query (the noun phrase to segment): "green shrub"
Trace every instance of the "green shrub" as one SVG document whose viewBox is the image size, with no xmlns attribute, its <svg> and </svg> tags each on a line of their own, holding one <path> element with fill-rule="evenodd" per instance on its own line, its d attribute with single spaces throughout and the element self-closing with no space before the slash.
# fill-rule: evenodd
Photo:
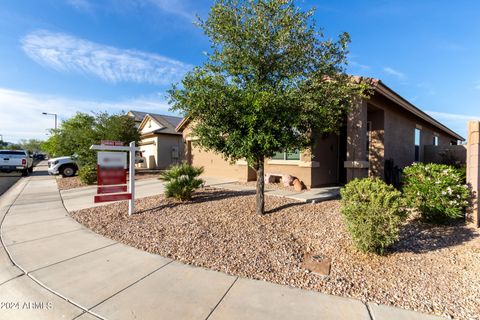
<svg viewBox="0 0 480 320">
<path fill-rule="evenodd" d="M 403 184 L 403 190 L 408 206 L 417 209 L 421 215 L 423 220 L 429 222 L 444 223 L 462 216 L 470 198 L 470 190 L 464 183 L 464 177 L 462 171 L 451 166 L 439 164 L 427 164 L 417 163 L 404 169 Z"/>
<path fill-rule="evenodd" d="M 192 166 L 188 164 L 180 164 L 173 166 L 161 174 L 159 179 L 166 182 L 165 187 L 165 196 L 168 197 L 174 197 L 174 198 L 182 201 L 191 199 L 193 191 L 202 185 L 205 182 L 197 177 L 203 173 L 203 168 L 197 168 Z"/>
<path fill-rule="evenodd" d="M 358 249 L 368 252 L 382 253 L 399 238 L 399 227 L 406 217 L 406 211 L 403 204 L 401 193 L 392 186 L 385 183 L 379 179 L 369 178 L 363 179 L 356 179 L 350 182 L 341 189 L 341 211 L 349 233 Z"/>
<path fill-rule="evenodd" d="M 81 181 L 85 184 L 91 185 L 95 183 L 97 180 L 97 170 L 96 166 L 92 165 L 85 165 L 80 168 L 78 172 L 79 177 Z"/>
</svg>

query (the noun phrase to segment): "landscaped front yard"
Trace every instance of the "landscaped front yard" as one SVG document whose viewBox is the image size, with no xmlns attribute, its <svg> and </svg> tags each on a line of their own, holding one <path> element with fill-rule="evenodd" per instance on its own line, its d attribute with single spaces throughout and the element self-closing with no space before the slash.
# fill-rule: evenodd
<svg viewBox="0 0 480 320">
<path fill-rule="evenodd" d="M 385 256 L 361 253 L 355 250 L 342 222 L 339 201 L 331 201 L 314 204 L 305 204 L 282 198 L 266 196 L 266 216 L 255 215 L 255 195 L 243 193 L 210 189 L 201 189 L 190 202 L 181 203 L 171 199 L 166 199 L 161 195 L 138 200 L 136 207 L 138 213 L 131 217 L 127 217 L 127 203 L 120 203 L 77 211 L 72 214 L 75 219 L 98 233 L 134 247 L 187 263 L 220 271 L 239 276 L 265 280 L 277 283 L 343 296 L 462 319 L 480 319 L 480 235 L 472 228 L 459 224 L 452 226 L 434 226 L 410 219 L 402 232 L 401 238 Z M 309 272 L 302 265 L 303 258 L 310 253 L 321 255 L 332 260 L 330 276 L 322 276 Z"/>
<path fill-rule="evenodd" d="M 69 177 L 65 177 L 57 176 L 56 179 L 59 190 L 66 190 L 88 186 L 88 184 L 83 183 L 78 176 Z M 159 173 L 139 173 L 137 172 L 135 176 L 135 180 L 148 179 L 154 179 L 159 177 Z"/>
</svg>

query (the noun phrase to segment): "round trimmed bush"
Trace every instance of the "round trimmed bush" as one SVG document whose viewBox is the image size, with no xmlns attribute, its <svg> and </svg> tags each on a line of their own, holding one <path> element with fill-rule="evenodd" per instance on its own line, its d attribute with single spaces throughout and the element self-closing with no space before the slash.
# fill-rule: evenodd
<svg viewBox="0 0 480 320">
<path fill-rule="evenodd" d="M 429 222 L 440 223 L 444 223 L 463 216 L 470 197 L 470 190 L 464 182 L 464 177 L 462 171 L 452 166 L 437 164 L 429 164 L 417 163 L 404 169 L 403 176 L 403 190 L 408 206 L 418 210 L 423 220 Z"/>
<path fill-rule="evenodd" d="M 97 170 L 96 166 L 92 165 L 84 165 L 79 169 L 78 174 L 79 177 L 82 183 L 90 185 L 95 184 L 97 180 Z"/>
<path fill-rule="evenodd" d="M 356 247 L 361 251 L 379 253 L 381 254 L 399 238 L 399 232 L 401 224 L 407 216 L 401 193 L 392 186 L 385 183 L 379 179 L 373 178 L 365 178 L 363 179 L 356 179 L 348 183 L 341 190 L 341 210 L 347 229 Z"/>
</svg>

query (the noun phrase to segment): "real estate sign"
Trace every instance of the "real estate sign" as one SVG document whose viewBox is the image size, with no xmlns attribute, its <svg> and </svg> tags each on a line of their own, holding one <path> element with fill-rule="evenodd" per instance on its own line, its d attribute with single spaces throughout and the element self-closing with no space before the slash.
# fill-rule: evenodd
<svg viewBox="0 0 480 320">
<path fill-rule="evenodd" d="M 129 216 L 134 212 L 134 178 L 135 152 L 139 149 L 135 147 L 135 142 L 131 142 L 128 147 L 124 146 L 122 142 L 116 141 L 102 141 L 102 145 L 92 145 L 90 149 L 99 150 L 97 154 L 97 195 L 94 196 L 94 203 L 123 200 L 129 200 Z M 127 185 L 127 171 L 129 176 L 129 180 Z M 129 161 L 127 161 L 127 153 L 129 153 Z"/>
</svg>

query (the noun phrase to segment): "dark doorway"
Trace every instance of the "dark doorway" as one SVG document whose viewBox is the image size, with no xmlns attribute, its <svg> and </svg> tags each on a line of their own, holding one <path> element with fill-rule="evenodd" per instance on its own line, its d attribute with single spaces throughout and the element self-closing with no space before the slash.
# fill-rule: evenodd
<svg viewBox="0 0 480 320">
<path fill-rule="evenodd" d="M 346 162 L 347 152 L 347 127 L 346 122 L 345 122 L 340 129 L 339 138 L 339 145 L 338 168 L 338 183 L 342 185 L 346 184 L 347 182 L 347 171 L 344 165 L 345 160 Z"/>
</svg>

